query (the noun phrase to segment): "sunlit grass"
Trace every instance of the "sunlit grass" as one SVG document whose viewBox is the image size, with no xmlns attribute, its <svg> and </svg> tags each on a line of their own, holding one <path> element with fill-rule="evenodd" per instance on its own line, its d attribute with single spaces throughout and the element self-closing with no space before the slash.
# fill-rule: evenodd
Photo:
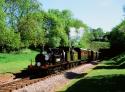
<svg viewBox="0 0 125 92">
<path fill-rule="evenodd" d="M 34 51 L 30 51 L 32 52 L 23 53 L 15 54 L 8 54 L 0 53 L 0 73 L 6 73 L 10 72 L 14 73 L 17 72 L 21 72 L 19 71 L 27 67 L 31 62 L 31 60 L 34 61 L 35 57 L 38 52 Z"/>
<path fill-rule="evenodd" d="M 94 70 L 89 73 L 86 77 L 90 77 L 99 76 L 111 75 L 118 74 L 116 75 L 121 74 L 125 74 L 125 69 L 96 69 L 98 70 Z"/>
</svg>

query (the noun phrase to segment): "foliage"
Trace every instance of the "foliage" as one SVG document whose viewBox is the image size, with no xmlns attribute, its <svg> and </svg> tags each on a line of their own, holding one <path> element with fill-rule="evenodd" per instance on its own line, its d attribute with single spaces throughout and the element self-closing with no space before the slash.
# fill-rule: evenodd
<svg viewBox="0 0 125 92">
<path fill-rule="evenodd" d="M 70 11 L 65 11 L 67 10 L 60 11 L 57 9 L 53 10 L 55 9 L 50 9 L 49 11 L 48 9 L 48 14 L 51 18 L 51 24 L 54 28 L 55 29 L 51 28 L 50 30 L 51 30 L 48 37 L 50 39 L 48 43 L 49 44 L 53 43 L 54 44 L 52 45 L 57 44 L 56 46 L 67 46 L 68 44 L 68 39 L 67 30 L 69 31 L 69 27 L 71 27 L 67 25 L 70 18 L 71 16 L 72 18 Z M 54 41 L 54 38 L 57 38 L 58 38 L 56 42 L 52 41 L 53 38 Z M 53 47 L 56 47 L 54 46 L 50 45 Z M 67 27 L 68 29 L 66 29 Z M 51 37 L 53 37 L 52 39 Z"/>
<path fill-rule="evenodd" d="M 50 38 L 49 41 L 48 45 L 51 47 L 59 47 L 60 45 L 60 40 L 62 40 L 58 37 L 54 36 Z"/>
<path fill-rule="evenodd" d="M 86 30 L 84 30 L 83 36 L 81 38 L 79 42 L 79 47 L 84 48 L 90 48 L 91 36 L 89 32 L 88 33 L 88 29 Z"/>
<path fill-rule="evenodd" d="M 71 21 L 73 18 L 72 12 L 68 10 L 64 10 L 60 11 L 57 9 L 51 9 L 47 11 L 49 12 L 47 13 L 55 15 L 55 16 L 60 20 L 61 24 L 66 32 L 68 35 L 69 33 L 69 27 L 71 27 Z"/>
<path fill-rule="evenodd" d="M 31 14 L 31 15 L 25 17 L 21 19 L 18 25 L 18 29 L 20 33 L 21 37 L 21 40 L 23 44 L 23 47 L 30 47 L 28 46 L 33 45 L 35 47 L 39 45 L 41 46 L 41 45 L 45 44 L 45 34 L 43 29 L 42 31 L 42 28 L 39 23 L 39 21 L 37 21 L 37 18 L 39 18 L 38 16 L 35 20 L 36 15 L 35 14 Z"/>
<path fill-rule="evenodd" d="M 101 63 L 108 65 L 120 65 L 125 64 L 125 53 L 124 52 L 116 56 L 111 58 L 107 61 L 108 60 L 105 60 Z"/>
<path fill-rule="evenodd" d="M 110 47 L 110 43 L 109 42 L 105 42 L 93 41 L 92 43 L 91 41 L 90 48 L 95 51 L 99 51 L 99 49 L 109 49 Z"/>
<path fill-rule="evenodd" d="M 20 46 L 20 36 L 17 32 L 16 34 L 12 28 L 7 28 L 6 25 L 6 15 L 4 11 L 4 7 L 3 7 L 5 4 L 4 0 L 1 0 L 0 3 L 0 48 L 1 52 L 3 50 L 7 51 L 6 50 L 10 51 L 11 50 L 18 49 Z"/>
<path fill-rule="evenodd" d="M 6 0 L 5 4 L 6 2 L 4 9 L 5 7 L 5 11 L 7 15 L 7 21 L 8 25 L 14 29 L 15 31 L 19 31 L 17 29 L 17 25 L 19 21 L 20 23 L 20 19 L 30 13 L 32 13 L 36 12 L 40 10 L 39 7 L 40 9 L 40 5 L 37 0 Z"/>
<path fill-rule="evenodd" d="M 1 32 L 0 37 L 0 46 L 1 50 L 7 50 L 8 52 L 14 50 L 20 49 L 26 47 L 24 48 L 33 47 L 38 47 L 44 45 L 50 46 L 50 47 L 69 46 L 69 32 L 71 27 L 73 27 L 77 29 L 81 27 L 85 29 L 88 27 L 80 20 L 75 18 L 74 18 L 71 11 L 67 10 L 63 10 L 61 11 L 57 9 L 50 9 L 46 12 L 47 11 L 42 10 L 41 6 L 43 6 L 36 0 L 1 0 L 0 3 L 0 30 Z"/>
<path fill-rule="evenodd" d="M 103 29 L 99 28 L 95 29 L 91 29 L 91 36 L 92 38 L 91 39 L 95 41 L 99 41 L 103 40 L 103 36 L 106 34 L 103 32 Z"/>
<path fill-rule="evenodd" d="M 17 1 L 13 0 L 1 0 L 0 3 L 0 49 L 1 51 L 5 51 L 10 52 L 10 51 L 20 49 L 18 48 L 22 47 L 22 42 L 21 44 L 22 39 L 21 38 L 20 40 L 20 36 L 22 37 L 20 34 L 20 32 L 16 29 L 18 29 L 17 24 L 20 24 L 18 23 L 22 22 L 22 18 L 26 17 L 29 13 L 33 13 L 39 11 L 39 8 L 40 6 L 38 2 L 35 1 L 37 0 L 15 0 Z M 42 39 L 39 37 L 42 37 L 43 33 L 41 34 L 41 32 L 38 30 L 39 32 L 37 33 L 42 35 L 37 38 L 38 40 Z M 36 42 L 37 43 L 39 42 L 40 45 L 40 42 L 38 41 Z M 30 25 L 29 23 L 28 27 Z M 32 43 L 33 45 L 33 42 Z"/>
<path fill-rule="evenodd" d="M 85 28 L 84 33 L 79 43 L 79 47 L 91 49 L 97 51 L 100 49 L 103 49 L 111 47 L 110 46 L 109 42 L 108 41 L 109 37 L 109 33 L 105 33 L 104 34 L 103 29 L 100 28 L 94 29 L 89 28 L 85 27 L 86 29 Z"/>
<path fill-rule="evenodd" d="M 70 26 L 73 27 L 77 28 L 77 29 L 81 27 L 85 29 L 87 28 L 87 25 L 82 22 L 81 20 L 77 19 L 72 19 L 70 22 Z"/>
<path fill-rule="evenodd" d="M 6 15 L 3 10 L 4 0 L 0 0 L 0 31 L 5 30 L 5 17 Z"/>
<path fill-rule="evenodd" d="M 20 36 L 17 32 L 16 34 L 13 30 L 2 30 L 0 36 L 0 45 L 2 50 L 3 48 L 6 52 L 6 50 L 9 51 L 16 49 L 18 49 L 20 46 Z"/>
<path fill-rule="evenodd" d="M 76 29 L 79 29 L 80 27 L 86 29 L 87 27 L 82 21 L 77 19 L 73 18 L 73 16 L 71 12 L 72 11 L 66 10 L 59 11 L 58 9 L 53 10 L 55 9 L 51 9 L 47 12 L 50 14 L 53 14 L 53 16 L 56 16 L 59 22 L 58 23 L 60 22 L 60 28 L 59 26 L 60 29 L 58 30 L 64 30 L 66 31 L 62 31 L 62 33 L 60 31 L 59 36 L 60 34 L 61 33 L 62 34 L 61 37 L 61 45 L 63 46 L 65 46 L 69 44 L 70 46 L 70 42 L 71 40 L 71 44 L 74 46 L 77 46 L 73 43 L 75 42 L 76 44 L 77 40 L 78 39 L 73 39 L 73 40 L 68 37 L 70 37 L 69 34 L 70 36 L 69 32 L 70 34 L 70 28 L 72 28 L 72 27 Z M 70 41 L 67 40 L 69 39 Z M 64 42 L 64 45 L 62 45 L 63 44 Z"/>
<path fill-rule="evenodd" d="M 110 34 L 110 40 L 111 46 L 113 49 L 117 49 L 121 50 L 125 49 L 125 20 L 123 21 L 121 21 L 123 22 L 119 24 L 119 25 L 114 28 L 113 29 Z"/>
</svg>

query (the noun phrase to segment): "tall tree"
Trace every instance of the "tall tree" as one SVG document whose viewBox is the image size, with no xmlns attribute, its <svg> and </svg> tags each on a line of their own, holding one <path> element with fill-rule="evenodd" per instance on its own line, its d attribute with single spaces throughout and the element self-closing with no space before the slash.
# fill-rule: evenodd
<svg viewBox="0 0 125 92">
<path fill-rule="evenodd" d="M 5 23 L 5 14 L 3 10 L 4 0 L 0 0 L 0 49 L 2 50 L 5 43 L 3 42 L 6 40 L 3 39 L 5 32 L 6 34 L 5 30 L 6 32 Z"/>
<path fill-rule="evenodd" d="M 17 25 L 21 18 L 29 14 L 29 13 L 33 13 L 39 11 L 40 9 L 40 5 L 37 0 L 6 0 L 6 7 L 5 12 L 6 12 L 8 16 L 7 17 L 8 25 L 10 25 L 10 27 L 11 27 L 17 31 Z"/>
<path fill-rule="evenodd" d="M 96 29 L 92 29 L 91 32 L 92 40 L 98 41 L 103 39 L 103 36 L 106 34 L 104 33 L 102 28 L 98 28 Z"/>
<path fill-rule="evenodd" d="M 60 11 L 57 9 L 51 9 L 47 12 L 53 16 L 55 16 L 58 21 L 59 26 L 58 24 L 58 30 L 63 30 L 59 32 L 59 33 L 64 34 L 59 38 L 61 38 L 60 42 L 61 40 L 61 44 L 63 44 L 63 42 L 71 44 L 70 43 L 70 37 L 69 39 L 70 36 L 69 37 L 70 33 L 70 29 L 71 27 L 75 27 L 77 29 L 81 27 L 85 28 L 86 27 L 87 27 L 83 22 L 77 19 L 73 18 L 72 12 L 68 10 L 64 10 Z M 57 34 L 59 35 L 61 34 Z M 69 40 L 69 43 L 68 41 Z"/>
<path fill-rule="evenodd" d="M 114 49 L 119 49 L 123 51 L 124 48 L 125 50 L 125 20 L 123 20 L 120 24 L 113 28 L 113 29 L 110 34 L 110 39 L 111 47 Z"/>
<path fill-rule="evenodd" d="M 18 49 L 20 46 L 20 35 L 19 34 L 14 32 L 14 30 L 10 28 L 10 29 L 6 27 L 6 15 L 4 11 L 5 5 L 5 0 L 0 0 L 0 49 L 1 51 L 6 50 L 11 51 L 9 50 Z"/>
<path fill-rule="evenodd" d="M 68 44 L 68 37 L 65 30 L 65 23 L 63 22 L 65 22 L 63 18 L 61 17 L 63 16 L 61 11 L 57 10 L 58 9 L 55 10 L 51 9 L 53 10 L 49 10 L 48 13 L 48 17 L 45 24 L 47 24 L 46 28 L 48 28 L 46 29 L 50 31 L 48 31 L 48 35 L 49 41 L 48 39 L 48 44 L 51 45 L 53 44 L 52 48 L 53 47 L 63 46 L 67 46 Z M 56 39 L 57 38 L 59 39 Z M 54 45 L 55 43 L 55 46 Z"/>
<path fill-rule="evenodd" d="M 21 37 L 21 41 L 22 41 L 24 47 L 28 47 L 32 45 L 36 47 L 36 46 L 40 45 L 40 46 L 44 44 L 45 44 L 46 40 L 45 42 L 45 34 L 44 30 L 43 30 L 39 20 L 43 17 L 37 17 L 42 15 L 39 14 L 41 13 L 33 13 L 35 14 L 31 14 L 26 16 L 22 18 L 18 24 L 18 29 L 20 33 Z M 28 20 L 27 18 L 28 16 Z"/>
<path fill-rule="evenodd" d="M 5 20 L 6 16 L 3 9 L 4 1 L 5 0 L 0 0 L 0 31 L 1 31 L 5 29 Z"/>
<path fill-rule="evenodd" d="M 89 31 L 89 28 L 85 28 L 84 31 L 84 32 L 79 42 L 79 47 L 84 48 L 90 48 L 91 40 L 91 35 Z"/>
<path fill-rule="evenodd" d="M 64 31 L 65 30 L 67 34 L 69 34 L 69 30 L 71 26 L 72 21 L 71 21 L 73 18 L 72 12 L 68 10 L 64 10 L 60 11 L 57 9 L 51 9 L 47 11 L 49 12 L 48 13 L 55 15 L 60 21 L 62 26 L 64 27 Z"/>
</svg>

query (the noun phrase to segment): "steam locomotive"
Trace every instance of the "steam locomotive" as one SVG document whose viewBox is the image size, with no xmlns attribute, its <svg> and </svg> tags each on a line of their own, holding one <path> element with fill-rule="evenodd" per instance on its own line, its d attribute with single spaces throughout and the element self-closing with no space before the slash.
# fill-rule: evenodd
<svg viewBox="0 0 125 92">
<path fill-rule="evenodd" d="M 71 68 L 79 65 L 86 62 L 94 61 L 98 59 L 99 59 L 99 53 L 97 52 L 95 52 L 91 50 L 87 50 L 79 48 L 74 48 L 64 47 L 61 47 L 57 48 L 48 48 L 43 50 L 38 54 L 36 55 L 35 60 L 35 65 L 29 65 L 28 70 L 33 73 L 34 71 L 36 74 L 36 70 L 38 73 L 38 71 L 42 73 L 43 75 L 43 72 L 46 73 L 52 74 L 51 73 L 56 71 L 59 70 L 59 71 L 62 70 Z"/>
</svg>

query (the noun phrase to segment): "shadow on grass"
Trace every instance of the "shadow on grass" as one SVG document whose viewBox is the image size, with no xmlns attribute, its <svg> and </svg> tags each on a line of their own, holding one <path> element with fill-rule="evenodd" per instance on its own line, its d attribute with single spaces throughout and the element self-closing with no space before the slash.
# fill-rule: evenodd
<svg viewBox="0 0 125 92">
<path fill-rule="evenodd" d="M 67 72 L 63 75 L 68 79 L 73 79 L 80 78 L 84 77 L 87 73 L 78 74 L 78 73 L 71 72 Z"/>
<path fill-rule="evenodd" d="M 65 92 L 125 92 L 125 85 L 124 87 L 125 83 L 125 75 L 109 75 L 105 76 L 101 76 L 91 77 L 83 79 L 82 79 L 67 89 Z M 62 90 L 61 92 L 63 92 Z"/>
</svg>

